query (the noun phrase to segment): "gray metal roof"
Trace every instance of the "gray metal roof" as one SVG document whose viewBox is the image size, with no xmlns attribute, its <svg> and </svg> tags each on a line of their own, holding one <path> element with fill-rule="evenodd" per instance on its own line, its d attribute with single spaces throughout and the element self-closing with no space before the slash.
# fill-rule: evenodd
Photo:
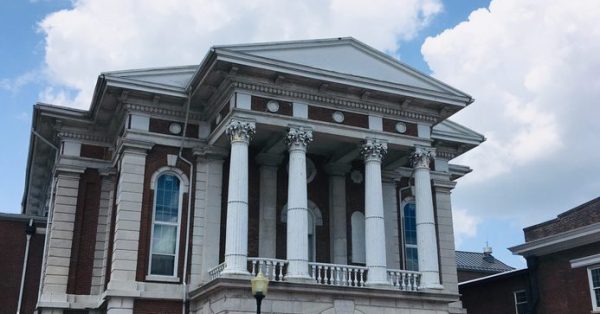
<svg viewBox="0 0 600 314">
<path fill-rule="evenodd" d="M 483 252 L 478 252 L 456 251 L 457 270 L 470 271 L 484 272 L 491 273 L 496 273 L 508 271 L 515 269 L 495 258 L 490 254 L 486 256 Z"/>
</svg>

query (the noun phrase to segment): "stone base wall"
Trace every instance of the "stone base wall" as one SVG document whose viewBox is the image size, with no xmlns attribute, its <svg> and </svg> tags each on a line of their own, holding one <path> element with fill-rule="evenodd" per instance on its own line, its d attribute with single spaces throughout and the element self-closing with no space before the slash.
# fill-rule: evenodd
<svg viewBox="0 0 600 314">
<path fill-rule="evenodd" d="M 457 313 L 457 308 L 451 308 L 449 304 L 458 300 L 458 295 L 422 292 L 411 293 L 392 290 L 322 286 L 311 284 L 270 283 L 268 294 L 262 302 L 262 313 L 320 313 L 324 314 L 347 313 L 362 313 L 366 314 L 393 313 L 430 314 Z M 202 288 L 192 292 L 193 297 L 190 306 L 190 313 L 198 314 L 239 313 L 256 313 L 256 302 L 251 293 L 249 283 L 245 281 L 218 280 Z"/>
</svg>

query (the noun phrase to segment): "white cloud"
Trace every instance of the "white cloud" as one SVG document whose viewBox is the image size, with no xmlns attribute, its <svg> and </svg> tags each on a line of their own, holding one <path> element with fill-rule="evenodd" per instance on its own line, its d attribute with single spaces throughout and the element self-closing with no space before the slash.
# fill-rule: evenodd
<svg viewBox="0 0 600 314">
<path fill-rule="evenodd" d="M 456 246 L 460 246 L 466 239 L 475 237 L 477 234 L 477 227 L 481 220 L 477 217 L 471 215 L 467 210 L 461 209 L 453 209 L 453 224 Z"/>
<path fill-rule="evenodd" d="M 46 38 L 45 59 L 49 79 L 53 86 L 45 92 L 46 99 L 66 102 L 57 104 L 86 108 L 89 104 L 96 77 L 100 72 L 113 70 L 171 65 L 198 64 L 210 46 L 220 44 L 328 37 L 353 36 L 381 50 L 396 52 L 400 41 L 413 38 L 442 8 L 440 0 L 379 0 L 367 2 L 358 0 L 296 1 L 263 0 L 253 1 L 225 0 L 221 1 L 103 0 L 80 0 L 74 2 L 72 9 L 51 13 L 39 25 Z M 70 88 L 79 91 L 73 98 L 64 98 Z"/>
<path fill-rule="evenodd" d="M 424 57 L 436 77 L 450 84 L 473 94 L 477 101 L 473 105 L 457 115 L 455 119 L 485 134 L 488 141 L 458 161 L 474 167 L 474 172 L 464 179 L 457 198 L 460 207 L 473 209 L 474 214 L 485 216 L 519 217 L 521 224 L 531 224 L 547 218 L 598 195 L 597 175 L 600 171 L 600 145 L 598 145 L 600 108 L 600 39 L 600 24 L 598 20 L 600 1 L 590 0 L 572 1 L 568 0 L 529 1 L 517 0 L 493 0 L 488 9 L 480 9 L 472 12 L 467 21 L 426 40 L 422 47 Z"/>
</svg>

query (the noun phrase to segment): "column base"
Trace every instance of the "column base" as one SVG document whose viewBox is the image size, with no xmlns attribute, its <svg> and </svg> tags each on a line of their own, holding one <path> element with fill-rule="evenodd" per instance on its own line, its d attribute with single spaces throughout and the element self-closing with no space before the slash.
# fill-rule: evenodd
<svg viewBox="0 0 600 314">
<path fill-rule="evenodd" d="M 240 271 L 236 270 L 226 271 L 225 270 L 221 273 L 220 277 L 222 278 L 235 279 L 246 279 L 248 280 L 252 278 L 252 275 L 247 271 Z"/>
<path fill-rule="evenodd" d="M 390 289 L 390 283 L 388 282 L 376 281 L 378 282 L 370 282 L 368 281 L 364 283 L 367 288 L 373 288 L 386 289 Z"/>
</svg>

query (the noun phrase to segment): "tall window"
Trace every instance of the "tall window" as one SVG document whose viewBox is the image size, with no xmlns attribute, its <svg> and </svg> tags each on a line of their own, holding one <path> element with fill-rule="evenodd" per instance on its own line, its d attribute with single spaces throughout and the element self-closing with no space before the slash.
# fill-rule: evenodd
<svg viewBox="0 0 600 314">
<path fill-rule="evenodd" d="M 156 181 L 155 190 L 152 231 L 150 259 L 150 275 L 171 276 L 176 276 L 177 272 L 177 260 L 179 245 L 178 245 L 181 210 L 181 190 L 179 177 L 170 173 L 166 173 L 159 176 Z"/>
<path fill-rule="evenodd" d="M 589 278 L 590 290 L 592 301 L 592 306 L 594 311 L 600 311 L 600 267 L 595 267 L 597 268 L 589 268 L 588 271 Z"/>
<path fill-rule="evenodd" d="M 403 202 L 402 209 L 403 242 L 404 250 L 404 267 L 406 270 L 417 271 L 419 270 L 418 259 L 417 239 L 416 220 L 416 206 L 414 201 L 412 198 L 407 201 Z"/>
<path fill-rule="evenodd" d="M 515 291 L 514 294 L 515 306 L 516 314 L 523 314 L 527 312 L 527 295 L 525 290 L 518 290 L 520 291 Z"/>
</svg>

